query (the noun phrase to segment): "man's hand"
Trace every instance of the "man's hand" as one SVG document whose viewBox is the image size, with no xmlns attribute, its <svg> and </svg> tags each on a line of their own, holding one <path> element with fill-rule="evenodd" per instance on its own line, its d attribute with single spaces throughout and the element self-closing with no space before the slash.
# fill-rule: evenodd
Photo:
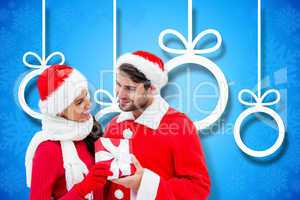
<svg viewBox="0 0 300 200">
<path fill-rule="evenodd" d="M 134 175 L 129 176 L 122 178 L 112 180 L 112 182 L 122 185 L 127 188 L 133 189 L 134 191 L 138 191 L 143 174 L 144 170 L 144 169 L 141 165 L 137 159 L 133 154 L 132 156 L 132 161 L 136 169 L 136 171 Z"/>
</svg>

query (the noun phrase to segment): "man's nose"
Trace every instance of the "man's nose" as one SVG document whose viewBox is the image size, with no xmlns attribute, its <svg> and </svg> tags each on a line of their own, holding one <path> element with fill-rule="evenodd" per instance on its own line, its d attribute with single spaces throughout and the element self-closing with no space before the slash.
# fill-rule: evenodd
<svg viewBox="0 0 300 200">
<path fill-rule="evenodd" d="M 128 93 L 123 87 L 119 87 L 117 91 L 117 96 L 120 98 L 118 99 L 127 98 L 128 94 Z"/>
</svg>

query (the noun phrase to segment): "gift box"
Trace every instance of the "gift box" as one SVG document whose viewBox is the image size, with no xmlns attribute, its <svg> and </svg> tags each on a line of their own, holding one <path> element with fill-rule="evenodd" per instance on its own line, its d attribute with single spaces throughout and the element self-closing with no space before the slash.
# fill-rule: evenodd
<svg viewBox="0 0 300 200">
<path fill-rule="evenodd" d="M 131 140 L 125 139 L 110 138 L 106 138 L 100 137 L 95 143 L 95 161 L 98 162 L 109 162 L 110 164 L 110 169 L 113 174 L 113 175 L 108 177 L 108 181 L 109 180 L 115 179 L 127 176 L 133 175 L 135 171 L 135 168 L 132 162 L 131 155 L 132 151 L 132 147 Z"/>
</svg>

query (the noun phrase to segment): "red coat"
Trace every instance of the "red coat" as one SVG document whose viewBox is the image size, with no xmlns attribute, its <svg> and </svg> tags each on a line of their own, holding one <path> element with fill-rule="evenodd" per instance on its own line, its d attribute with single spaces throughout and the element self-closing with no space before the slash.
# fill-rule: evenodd
<svg viewBox="0 0 300 200">
<path fill-rule="evenodd" d="M 135 120 L 131 112 L 123 112 L 109 123 L 105 131 L 105 137 L 132 139 L 133 153 L 137 158 L 145 169 L 139 189 L 137 193 L 111 182 L 105 186 L 105 199 L 125 199 L 150 200 L 154 199 L 159 200 L 198 200 L 207 199 L 210 191 L 210 181 L 205 162 L 204 155 L 196 129 L 191 120 L 185 115 L 172 109 L 168 105 L 163 99 L 159 97 L 143 112 L 141 116 Z"/>
<path fill-rule="evenodd" d="M 84 200 L 77 194 L 76 190 L 72 189 L 68 192 L 66 188 L 65 173 L 60 142 L 54 141 L 47 141 L 40 144 L 37 149 L 34 156 L 32 166 L 32 176 L 30 194 L 30 200 L 50 200 L 52 196 L 54 199 L 65 200 Z M 89 169 L 94 163 L 94 159 L 88 151 L 87 146 L 84 141 L 74 142 L 77 151 L 80 158 L 86 165 Z M 103 200 L 102 196 L 103 188 L 98 188 L 100 189 L 94 192 L 94 200 Z"/>
</svg>

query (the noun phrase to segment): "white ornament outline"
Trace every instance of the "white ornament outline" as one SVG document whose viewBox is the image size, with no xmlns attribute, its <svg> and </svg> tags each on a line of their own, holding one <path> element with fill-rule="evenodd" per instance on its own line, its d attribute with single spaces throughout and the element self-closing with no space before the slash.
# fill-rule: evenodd
<svg viewBox="0 0 300 200">
<path fill-rule="evenodd" d="M 258 68 L 257 81 L 258 79 L 257 88 L 257 95 L 252 91 L 248 89 L 243 89 L 239 92 L 238 97 L 239 102 L 247 106 L 251 106 L 241 113 L 238 117 L 235 123 L 234 128 L 234 138 L 237 145 L 244 153 L 250 156 L 257 157 L 265 157 L 270 155 L 277 151 L 277 150 L 282 144 L 284 140 L 285 134 L 285 127 L 283 121 L 277 112 L 266 106 L 276 105 L 280 100 L 280 94 L 278 90 L 274 89 L 270 89 L 262 94 L 261 81 L 261 0 L 258 0 L 258 15 L 257 19 L 258 33 L 257 32 L 258 40 L 257 47 L 258 51 L 257 52 L 258 60 L 257 64 Z M 254 150 L 245 145 L 241 138 L 240 132 L 240 128 L 243 121 L 246 117 L 254 113 L 258 113 L 262 112 L 269 115 L 276 121 L 278 128 L 278 136 L 274 144 L 270 147 L 264 150 Z M 275 100 L 267 102 L 265 101 L 266 97 L 272 93 L 275 94 Z M 248 93 L 254 100 L 254 102 L 248 102 L 242 98 Z"/>
<path fill-rule="evenodd" d="M 111 113 L 120 113 L 121 111 L 118 105 L 117 97 L 116 96 L 116 76 L 117 48 L 117 0 L 113 0 L 113 95 L 108 91 L 104 89 L 99 89 L 94 92 L 94 101 L 101 106 L 105 107 L 104 108 L 100 108 L 100 110 L 96 113 L 95 118 L 98 122 L 104 115 Z M 109 98 L 110 102 L 106 102 L 99 99 L 98 100 L 98 95 L 102 93 L 105 95 Z"/>
<path fill-rule="evenodd" d="M 25 94 L 26 87 L 29 82 L 35 77 L 41 74 L 44 70 L 50 66 L 49 61 L 55 57 L 59 57 L 61 61 L 57 64 L 64 64 L 65 60 L 65 58 L 64 54 L 58 51 L 56 51 L 52 53 L 46 57 L 46 0 L 42 0 L 42 57 L 40 57 L 37 53 L 30 51 L 26 52 L 23 56 L 23 64 L 29 68 L 34 69 L 27 74 L 26 74 L 24 78 L 22 79 L 18 89 L 18 97 L 19 103 L 22 109 L 30 116 L 36 119 L 37 119 L 41 120 L 43 115 L 42 113 L 34 111 L 34 110 L 30 108 L 26 101 Z M 35 58 L 38 63 L 40 64 L 33 64 L 28 61 L 29 56 Z"/>
<path fill-rule="evenodd" d="M 219 98 L 217 103 L 214 109 L 211 114 L 200 120 L 194 121 L 194 125 L 196 126 L 197 130 L 201 130 L 205 129 L 209 127 L 213 124 L 221 117 L 225 110 L 227 105 L 229 92 L 228 85 L 227 81 L 223 73 L 219 67 L 213 62 L 207 58 L 201 55 L 214 52 L 220 48 L 222 43 L 222 38 L 220 33 L 216 30 L 212 29 L 208 29 L 201 32 L 193 39 L 193 27 L 192 4 L 192 0 L 188 0 L 188 38 L 186 39 L 181 33 L 176 30 L 172 29 L 167 29 L 161 32 L 159 36 L 158 42 L 160 47 L 166 52 L 173 54 L 178 54 L 180 55 L 168 61 L 165 65 L 166 70 L 169 74 L 174 68 L 179 67 L 183 64 L 191 63 L 200 65 L 210 71 L 213 75 L 217 81 L 219 89 Z M 212 47 L 205 49 L 196 49 L 197 44 L 201 39 L 210 34 L 215 36 L 218 42 Z M 184 45 L 185 49 L 178 49 L 166 47 L 168 46 L 164 44 L 164 37 L 169 34 L 174 36 Z"/>
<path fill-rule="evenodd" d="M 227 104 L 228 98 L 228 86 L 227 81 L 222 71 L 218 67 L 217 65 L 210 60 L 202 56 L 196 55 L 197 54 L 205 54 L 213 52 L 220 48 L 222 42 L 222 38 L 220 33 L 213 29 L 208 29 L 203 31 L 196 36 L 193 41 L 192 30 L 193 27 L 192 22 L 192 0 L 188 0 L 188 39 L 186 40 L 184 36 L 176 30 L 172 29 L 167 29 L 161 32 L 158 39 L 159 46 L 165 51 L 170 53 L 179 54 L 184 54 L 170 60 L 166 64 L 166 71 L 169 72 L 173 70 L 176 66 L 176 62 L 187 63 L 188 60 L 191 63 L 206 65 L 204 67 L 210 71 L 216 77 L 220 91 L 220 97 L 214 109 L 211 114 L 202 120 L 198 121 L 193 121 L 198 131 L 208 127 L 219 119 L 225 110 Z M 98 120 L 105 115 L 109 113 L 117 113 L 121 112 L 121 111 L 118 105 L 115 88 L 116 76 L 116 57 L 117 52 L 116 21 L 117 18 L 116 13 L 117 2 L 114 0 L 113 3 L 113 61 L 113 73 L 114 75 L 113 80 L 114 84 L 113 91 L 113 96 L 108 91 L 104 89 L 100 89 L 94 92 L 94 101 L 101 106 L 105 107 L 99 110 L 95 117 Z M 184 45 L 186 49 L 172 49 L 166 46 L 163 41 L 165 35 L 172 34 L 176 36 Z M 196 49 L 196 46 L 200 40 L 209 34 L 213 34 L 217 38 L 217 43 L 212 47 L 205 49 Z M 110 99 L 108 103 L 98 99 L 98 94 L 103 94 Z"/>
<path fill-rule="evenodd" d="M 27 103 L 25 97 L 25 92 L 27 84 L 35 77 L 39 75 L 46 69 L 52 65 L 48 64 L 50 60 L 54 58 L 54 57 L 58 57 L 60 58 L 60 62 L 56 64 L 61 65 L 65 63 L 65 57 L 63 53 L 58 51 L 56 51 L 52 53 L 46 57 L 46 0 L 42 0 L 42 57 L 40 57 L 37 53 L 30 51 L 26 52 L 23 56 L 23 64 L 28 67 L 34 69 L 26 75 L 25 76 L 22 80 L 19 86 L 18 91 L 18 99 L 20 104 L 22 108 L 27 114 L 36 119 L 41 120 L 42 120 L 43 116 L 43 114 L 39 112 L 37 112 L 30 108 Z M 30 56 L 34 57 L 37 60 L 39 64 L 33 64 L 27 61 Z M 89 200 L 93 198 L 93 193 L 88 193 L 85 197 Z"/>
</svg>

